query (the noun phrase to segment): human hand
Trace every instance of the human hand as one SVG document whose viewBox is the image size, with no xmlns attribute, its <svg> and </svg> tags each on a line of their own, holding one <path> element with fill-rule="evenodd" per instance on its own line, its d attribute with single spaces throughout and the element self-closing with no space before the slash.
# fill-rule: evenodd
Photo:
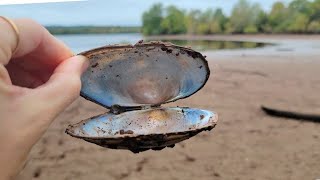
<svg viewBox="0 0 320 180">
<path fill-rule="evenodd" d="M 32 20 L 22 19 L 13 20 L 13 21 L 20 33 L 16 34 L 12 25 L 0 16 L 0 121 L 0 179 L 10 179 L 15 177 L 22 168 L 33 145 L 39 140 L 56 116 L 61 112 L 79 96 L 81 86 L 80 75 L 87 68 L 88 64 L 85 57 L 81 56 L 73 56 L 72 52 L 61 42 L 54 37 L 43 27 Z"/>
</svg>

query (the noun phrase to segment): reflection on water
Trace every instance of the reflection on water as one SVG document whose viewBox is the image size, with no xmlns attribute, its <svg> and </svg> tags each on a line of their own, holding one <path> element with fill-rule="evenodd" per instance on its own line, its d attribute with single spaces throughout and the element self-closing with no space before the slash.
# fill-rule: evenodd
<svg viewBox="0 0 320 180">
<path fill-rule="evenodd" d="M 77 53 L 94 48 L 106 45 L 117 44 L 134 44 L 143 38 L 142 34 L 136 33 L 125 33 L 121 34 L 85 34 L 63 35 L 56 35 L 57 38 L 61 40 L 69 46 L 76 53 Z M 222 41 L 200 40 L 194 40 L 190 41 L 186 40 L 170 40 L 170 42 L 181 46 L 189 46 L 195 49 L 200 51 L 207 50 L 230 49 L 249 48 L 253 48 L 262 47 L 268 44 L 261 43 L 249 42 L 226 41 Z M 167 39 L 162 41 L 168 41 Z"/>
<path fill-rule="evenodd" d="M 170 40 L 170 42 L 181 46 L 187 46 L 200 51 L 206 50 L 210 50 L 229 49 L 250 48 L 254 48 L 263 47 L 267 45 L 268 44 L 262 43 L 251 42 L 231 41 L 221 41 L 201 40 L 191 40 L 193 41 L 185 40 Z"/>
</svg>

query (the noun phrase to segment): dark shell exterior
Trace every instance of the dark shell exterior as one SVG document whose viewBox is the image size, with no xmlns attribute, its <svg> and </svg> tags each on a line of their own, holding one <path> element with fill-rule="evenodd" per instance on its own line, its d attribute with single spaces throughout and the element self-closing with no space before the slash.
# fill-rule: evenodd
<svg viewBox="0 0 320 180">
<path fill-rule="evenodd" d="M 187 139 L 205 130 L 211 130 L 216 124 L 218 118 L 216 114 L 212 112 L 204 110 L 188 108 L 163 108 L 159 107 L 153 109 L 125 112 L 117 115 L 112 113 L 108 113 L 97 116 L 69 126 L 65 132 L 70 135 L 101 146 L 114 149 L 128 149 L 135 153 L 147 150 L 149 149 L 158 150 L 168 147 L 172 147 L 179 142 Z"/>
<path fill-rule="evenodd" d="M 200 53 L 188 48 L 181 47 L 171 44 L 160 42 L 150 42 L 146 43 L 139 43 L 133 46 L 129 45 L 107 46 L 80 53 L 90 59 L 90 66 L 81 78 L 82 82 L 81 96 L 89 100 L 108 108 L 114 105 L 125 107 L 139 107 L 149 105 L 158 105 L 170 102 L 190 96 L 202 88 L 208 79 L 210 73 L 207 61 Z"/>
</svg>

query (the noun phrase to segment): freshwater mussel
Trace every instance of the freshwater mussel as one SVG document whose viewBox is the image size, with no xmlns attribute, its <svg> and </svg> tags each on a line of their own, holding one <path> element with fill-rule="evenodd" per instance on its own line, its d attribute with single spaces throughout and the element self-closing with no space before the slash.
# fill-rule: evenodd
<svg viewBox="0 0 320 180">
<path fill-rule="evenodd" d="M 200 90 L 205 84 L 209 78 L 210 72 L 208 64 L 204 57 L 198 52 L 191 49 L 157 41 L 158 42 L 139 42 L 134 45 L 120 45 L 106 46 L 87 51 L 79 54 L 87 56 L 90 62 L 90 66 L 81 78 L 82 83 L 81 96 L 91 101 L 107 108 L 108 112 L 82 121 L 67 128 L 66 133 L 72 136 L 107 148 L 118 149 L 127 149 L 136 153 L 150 149 L 159 150 L 168 147 L 172 147 L 177 143 L 187 139 L 205 130 L 210 130 L 215 126 L 218 119 L 217 114 L 213 112 L 194 108 L 182 107 L 163 107 L 160 105 L 188 97 Z"/>
</svg>

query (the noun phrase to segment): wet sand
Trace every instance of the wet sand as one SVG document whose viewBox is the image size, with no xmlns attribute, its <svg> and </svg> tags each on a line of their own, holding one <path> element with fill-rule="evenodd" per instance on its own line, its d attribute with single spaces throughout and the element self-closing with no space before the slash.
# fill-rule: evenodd
<svg viewBox="0 0 320 180">
<path fill-rule="evenodd" d="M 188 140 L 178 144 L 173 149 L 167 148 L 161 151 L 148 151 L 138 154 L 134 154 L 128 151 L 106 149 L 69 136 L 64 132 L 67 125 L 106 111 L 99 106 L 80 98 L 61 114 L 51 126 L 49 130 L 33 149 L 27 164 L 18 179 L 67 180 L 71 179 L 84 180 L 88 179 L 97 180 L 107 179 L 112 180 L 130 179 L 135 180 L 181 180 L 195 179 L 200 180 L 222 179 L 239 180 L 259 179 L 263 180 L 272 179 L 314 180 L 320 177 L 320 123 L 303 122 L 266 116 L 260 109 L 262 105 L 302 112 L 320 114 L 320 36 L 273 36 L 261 35 L 257 36 L 218 36 L 186 37 L 198 39 L 235 40 L 245 40 L 276 43 L 279 45 L 252 50 L 228 50 L 205 52 L 213 73 L 204 88 L 190 98 L 169 104 L 170 107 L 177 105 L 195 107 L 212 110 L 219 114 L 219 123 L 212 132 L 204 132 Z"/>
</svg>

